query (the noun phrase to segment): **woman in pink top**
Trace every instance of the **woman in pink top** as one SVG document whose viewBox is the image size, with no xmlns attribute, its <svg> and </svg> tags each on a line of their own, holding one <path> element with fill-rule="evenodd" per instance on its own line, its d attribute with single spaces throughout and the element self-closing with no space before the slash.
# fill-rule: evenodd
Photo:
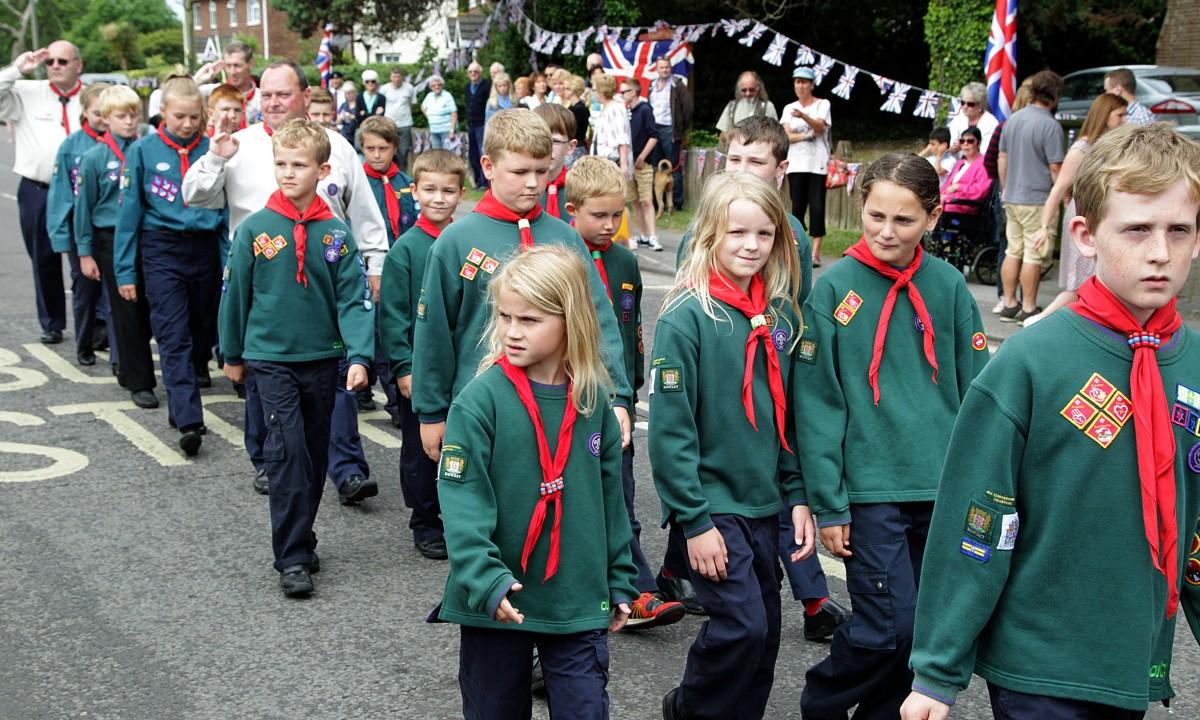
<svg viewBox="0 0 1200 720">
<path fill-rule="evenodd" d="M 963 154 L 943 180 L 941 189 L 944 212 L 977 215 L 981 209 L 978 205 L 956 204 L 956 200 L 980 201 L 988 197 L 991 190 L 992 180 L 988 177 L 980 150 L 982 135 L 978 128 L 972 126 L 963 130 L 958 140 Z"/>
</svg>

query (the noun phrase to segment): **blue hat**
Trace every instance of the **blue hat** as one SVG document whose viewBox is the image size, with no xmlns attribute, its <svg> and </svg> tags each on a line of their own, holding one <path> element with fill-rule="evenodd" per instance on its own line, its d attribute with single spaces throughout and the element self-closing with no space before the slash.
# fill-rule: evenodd
<svg viewBox="0 0 1200 720">
<path fill-rule="evenodd" d="M 795 67 L 793 74 L 793 79 L 800 79 L 815 80 L 815 75 L 813 69 L 810 67 L 805 66 Z"/>
</svg>

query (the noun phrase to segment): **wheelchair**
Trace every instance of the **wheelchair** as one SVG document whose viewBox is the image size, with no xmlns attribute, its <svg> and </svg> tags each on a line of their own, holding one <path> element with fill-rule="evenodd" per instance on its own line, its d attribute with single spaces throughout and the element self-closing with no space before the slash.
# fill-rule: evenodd
<svg viewBox="0 0 1200 720">
<path fill-rule="evenodd" d="M 935 229 L 926 237 L 925 250 L 954 266 L 983 285 L 995 285 L 997 280 L 999 253 L 994 240 L 995 225 L 993 210 L 993 194 L 989 192 L 985 198 L 978 200 L 956 199 L 953 204 L 978 208 L 978 212 L 974 214 L 943 212 Z"/>
</svg>

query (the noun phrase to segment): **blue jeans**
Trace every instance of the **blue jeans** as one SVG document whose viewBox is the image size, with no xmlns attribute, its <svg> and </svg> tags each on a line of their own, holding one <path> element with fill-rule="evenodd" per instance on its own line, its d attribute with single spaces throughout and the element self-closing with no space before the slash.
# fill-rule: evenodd
<svg viewBox="0 0 1200 720">
<path fill-rule="evenodd" d="M 447 137 L 448 139 L 449 132 L 431 132 L 429 133 L 431 146 L 434 149 L 440 149 L 444 147 Z"/>
</svg>

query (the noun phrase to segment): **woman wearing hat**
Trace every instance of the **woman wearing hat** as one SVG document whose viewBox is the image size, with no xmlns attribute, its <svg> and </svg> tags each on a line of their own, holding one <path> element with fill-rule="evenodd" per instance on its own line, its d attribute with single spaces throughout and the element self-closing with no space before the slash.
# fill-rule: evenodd
<svg viewBox="0 0 1200 720">
<path fill-rule="evenodd" d="M 386 108 L 386 97 L 378 92 L 379 85 L 377 72 L 371 68 L 362 73 L 362 91 L 359 93 L 355 109 L 356 121 L 356 127 L 368 118 L 377 115 L 384 115 Z"/>
<path fill-rule="evenodd" d="M 797 67 L 793 73 L 793 83 L 797 100 L 784 107 L 781 120 L 790 141 L 788 157 L 788 175 L 793 214 L 803 223 L 812 241 L 813 267 L 820 267 L 820 245 L 825 233 L 826 172 L 830 154 L 829 130 L 831 125 L 831 106 L 828 100 L 814 96 L 814 73 L 811 67 Z M 805 224 L 806 210 L 810 218 Z"/>
</svg>

